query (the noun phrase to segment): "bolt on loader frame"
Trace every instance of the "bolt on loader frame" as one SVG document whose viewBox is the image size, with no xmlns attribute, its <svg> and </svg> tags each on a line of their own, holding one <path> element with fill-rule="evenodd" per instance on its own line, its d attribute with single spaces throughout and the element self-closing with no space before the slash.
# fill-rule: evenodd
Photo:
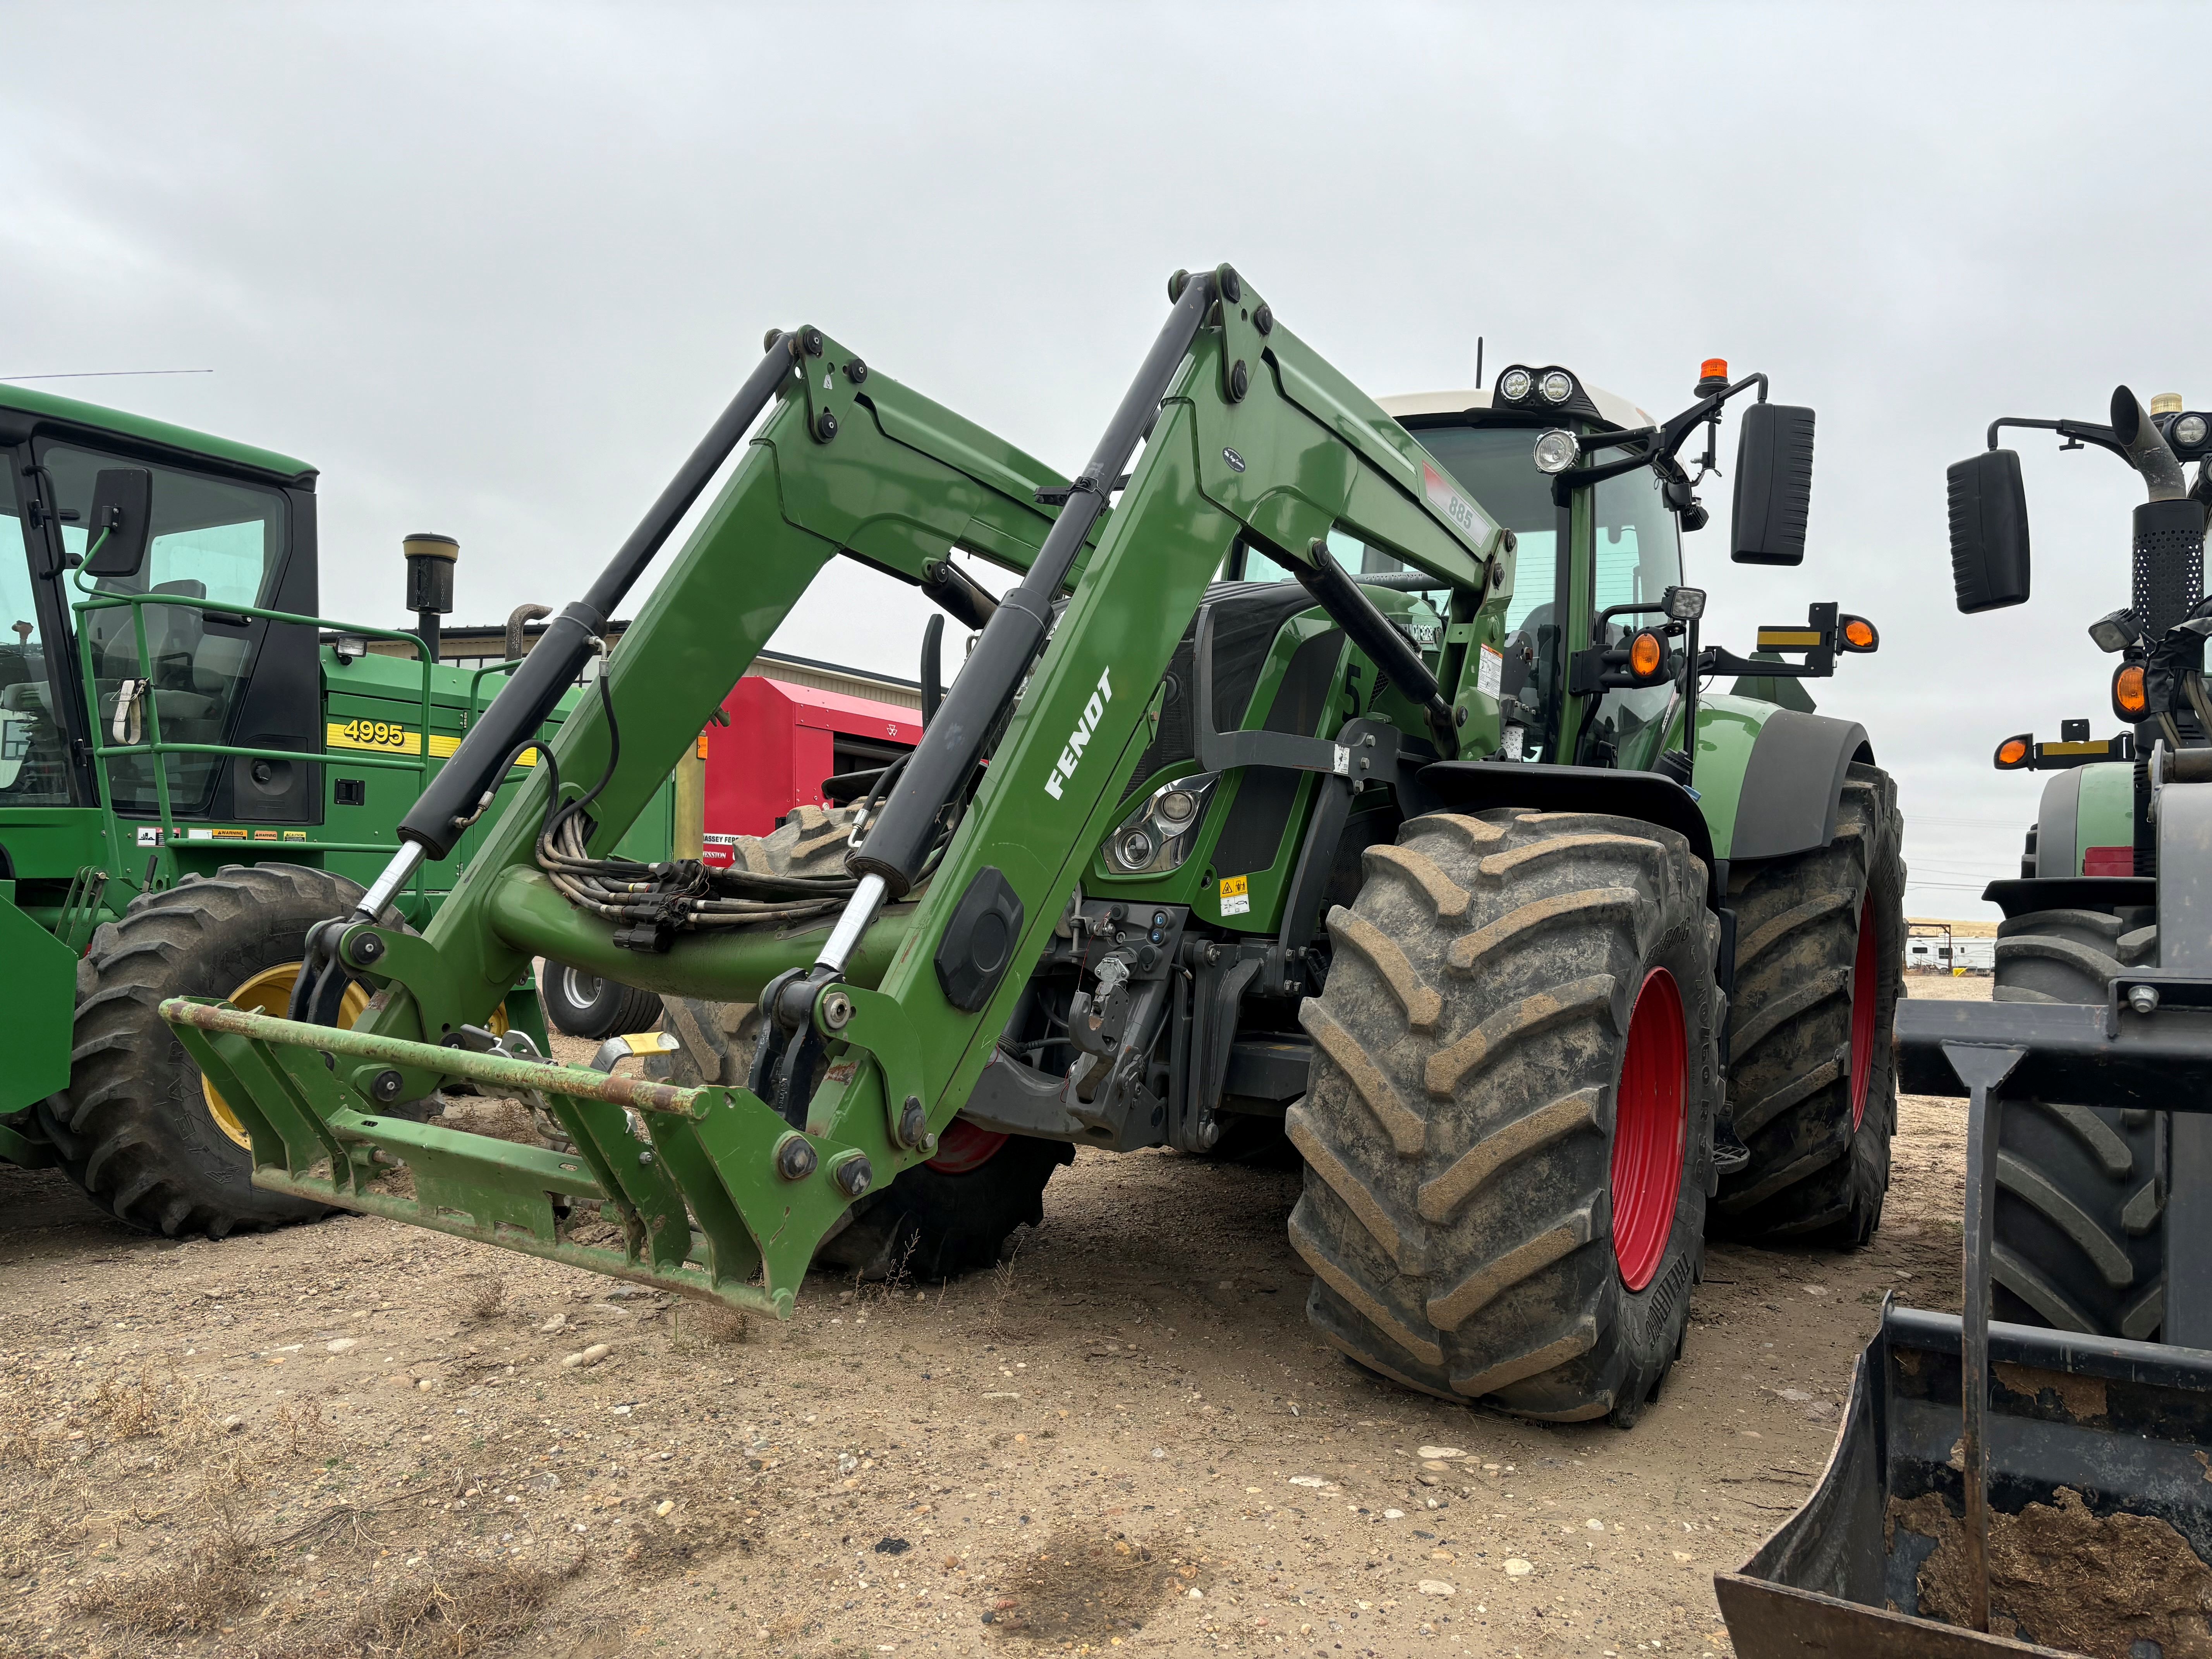
<svg viewBox="0 0 2212 1659">
<path fill-rule="evenodd" d="M 401 826 L 407 846 L 350 917 L 325 925 L 290 1020 L 181 998 L 163 1006 L 182 1042 L 249 1115 L 263 1185 L 784 1316 L 818 1247 L 867 1194 L 931 1159 L 978 1091 L 1045 959 L 1097 972 L 1057 1038 L 1098 1061 L 1096 1091 L 997 1090 L 989 1121 L 1066 1141 L 1207 1148 L 1209 1112 L 1136 1039 L 1164 981 L 1236 970 L 1224 995 L 1279 994 L 1312 1038 L 1313 1089 L 1388 1165 L 1364 1177 L 1291 1109 L 1291 1138 L 1389 1259 L 1379 1291 L 1323 1268 L 1340 1303 L 1404 1351 L 1376 1367 L 1445 1394 L 1484 1395 L 1612 1340 L 1597 1324 L 1635 1324 L 1650 1355 L 1557 1402 L 1517 1402 L 1558 1417 L 1635 1412 L 1677 1347 L 1715 1156 L 1727 884 L 1691 774 L 1692 752 L 1711 768 L 1708 794 L 1747 822 L 1760 815 L 1743 775 L 1771 704 L 1723 697 L 1699 724 L 1695 680 L 1723 668 L 1776 680 L 1820 673 L 1873 635 L 1829 605 L 1761 643 L 1806 660 L 1740 659 L 1696 641 L 1703 594 L 1678 586 L 1627 609 L 1648 619 L 1634 644 L 1601 628 L 1571 665 L 1586 698 L 1623 685 L 1675 688 L 1644 743 L 1658 771 L 1503 763 L 1510 722 L 1498 672 L 1515 539 L 1416 440 L 1284 326 L 1229 266 L 1171 283 L 1171 313 L 1091 460 L 1072 481 L 882 374 L 816 328 L 770 336 L 763 361 L 591 592 L 557 618 Z M 692 870 L 599 858 L 806 587 L 840 553 L 908 580 L 981 630 L 915 752 L 869 796 L 827 920 L 823 878 L 769 872 L 747 890 L 769 924 L 722 929 Z M 1613 1243 L 1596 1310 L 1509 1364 L 1451 1364 L 1430 1322 L 1464 1322 L 1488 1299 L 1481 1271 L 1418 1304 L 1420 1248 L 1377 1206 L 1376 1190 L 1450 1218 L 1495 1166 L 1564 1139 L 1605 1154 L 1618 1079 L 1649 1108 L 1613 1155 L 1616 1191 L 1640 1190 L 1632 1217 L 1599 1194 L 1516 1252 L 1522 1271 Z M 1321 1008 L 1330 955 L 1316 933 L 1346 819 L 1381 794 L 1434 842 L 1364 849 L 1449 938 L 1500 943 L 1533 921 L 1603 919 L 1566 1001 L 1536 991 L 1474 1028 L 1437 1031 L 1441 1002 L 1384 927 L 1335 908 L 1328 942 L 1369 965 L 1399 1036 L 1442 1045 L 1407 1091 L 1346 1037 L 1359 1010 Z M 640 1080 L 495 1054 L 478 1021 L 536 953 L 672 995 L 760 1005 L 762 1036 L 744 1083 Z M 1199 772 L 1287 771 L 1314 832 L 1236 878 L 1194 867 L 1176 904 L 1086 899 L 1109 836 L 1176 780 L 1146 773 L 1142 758 L 1174 720 L 1194 720 Z M 1335 629 L 1322 707 L 1297 722 L 1215 732 L 1202 602 L 1224 561 L 1249 548 L 1279 563 Z M 385 894 L 451 844 L 625 593 L 764 410 L 726 485 L 514 805 L 496 817 L 458 890 L 418 938 L 375 922 Z M 1782 562 L 1801 557 L 1811 414 L 1760 403 L 1741 468 L 1739 523 L 1770 526 Z M 549 1147 L 494 1141 L 386 1112 L 455 1078 L 535 1096 L 561 1130 Z M 1765 817 L 1811 825 L 1796 843 L 1768 824 L 1771 851 L 1825 846 L 1863 733 L 1838 721 L 1790 727 L 1820 776 Z M 1521 1099 L 1486 1045 L 1594 1019 L 1587 1087 Z M 1675 422 L 1607 434 L 1603 453 L 1682 477 L 1674 453 L 1751 380 L 1720 378 Z M 1486 1086 L 1504 1139 L 1431 1170 L 1426 1119 Z M 1611 858 L 1609 885 L 1559 892 L 1475 927 L 1525 866 L 1588 875 L 1587 858 Z M 1449 593 L 1433 672 L 1402 624 L 1411 586 Z M 1396 580 L 1353 580 L 1325 550 L 1333 534 L 1386 550 L 1407 570 Z M 946 562 L 955 546 L 1023 575 L 995 604 Z M 1336 662 L 1347 641 L 1373 675 L 1339 725 Z M 323 1029 L 349 981 L 375 988 L 351 1031 Z M 1171 664 L 1189 643 L 1200 687 L 1178 715 Z M 412 1175 L 411 1196 L 387 1189 L 393 1162 Z"/>
</svg>

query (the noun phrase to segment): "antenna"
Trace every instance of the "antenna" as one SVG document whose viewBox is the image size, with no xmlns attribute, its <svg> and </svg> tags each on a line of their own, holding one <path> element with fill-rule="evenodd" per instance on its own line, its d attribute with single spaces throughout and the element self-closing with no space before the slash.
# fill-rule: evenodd
<svg viewBox="0 0 2212 1659">
<path fill-rule="evenodd" d="M 1475 356 L 1474 389 L 1480 390 L 1483 383 L 1484 364 L 1484 338 L 1479 335 Z"/>
<path fill-rule="evenodd" d="M 190 374 L 210 374 L 215 372 L 212 368 L 178 368 L 155 370 L 96 371 L 0 376 L 0 383 L 81 378 L 102 378 Z"/>
</svg>

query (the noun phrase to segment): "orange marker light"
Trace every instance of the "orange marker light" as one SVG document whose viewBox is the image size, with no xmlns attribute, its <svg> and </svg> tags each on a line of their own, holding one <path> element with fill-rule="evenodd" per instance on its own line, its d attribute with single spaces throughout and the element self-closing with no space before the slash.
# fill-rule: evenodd
<svg viewBox="0 0 2212 1659">
<path fill-rule="evenodd" d="M 1844 641 L 1850 647 L 1862 651 L 1869 651 L 1875 648 L 1877 642 L 1875 631 L 1872 624 L 1863 618 L 1854 617 L 1847 621 L 1843 630 Z"/>
<path fill-rule="evenodd" d="M 1664 659 L 1664 647 L 1661 635 L 1649 631 L 1642 631 L 1636 635 L 1630 647 L 1630 668 L 1638 679 L 1650 679 L 1660 672 Z"/>
<path fill-rule="evenodd" d="M 2004 740 L 1996 751 L 1995 764 L 2000 769 L 2014 769 L 2024 765 L 2031 755 L 2031 744 L 2026 736 L 2016 736 Z"/>
<path fill-rule="evenodd" d="M 1727 360 L 1717 357 L 1703 361 L 1700 370 L 1700 380 L 1717 379 L 1724 381 L 1729 378 L 1729 368 Z"/>
<path fill-rule="evenodd" d="M 2116 713 L 2120 718 L 2131 720 L 2139 719 L 2147 710 L 2147 696 L 2144 666 L 2139 664 L 2124 664 L 2116 672 L 2112 684 L 2112 703 Z"/>
</svg>

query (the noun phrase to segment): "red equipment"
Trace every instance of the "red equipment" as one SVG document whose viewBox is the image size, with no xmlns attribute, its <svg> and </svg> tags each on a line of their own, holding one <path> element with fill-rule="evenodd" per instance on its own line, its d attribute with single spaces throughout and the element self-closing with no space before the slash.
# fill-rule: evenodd
<svg viewBox="0 0 2212 1659">
<path fill-rule="evenodd" d="M 824 805 L 821 785 L 830 776 L 884 766 L 918 744 L 923 729 L 919 714 L 909 708 L 750 674 L 738 681 L 721 707 L 729 724 L 708 726 L 702 738 L 705 771 L 703 857 L 708 864 L 725 868 L 732 862 L 731 845 L 738 836 L 764 836 L 799 805 Z"/>
</svg>

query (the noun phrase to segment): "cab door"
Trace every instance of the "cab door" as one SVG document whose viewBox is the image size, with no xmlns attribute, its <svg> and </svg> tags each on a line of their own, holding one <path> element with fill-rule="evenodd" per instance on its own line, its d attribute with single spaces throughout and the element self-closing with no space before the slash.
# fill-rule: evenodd
<svg viewBox="0 0 2212 1659">
<path fill-rule="evenodd" d="M 134 575 L 98 579 L 95 592 L 171 593 L 207 604 L 143 606 L 146 644 L 142 659 L 131 606 L 109 607 L 82 615 L 93 682 L 82 715 L 112 743 L 116 706 L 127 681 L 144 681 L 165 741 L 300 751 L 301 761 L 193 754 L 166 756 L 172 810 L 179 819 L 305 823 L 320 820 L 320 769 L 308 759 L 322 748 L 319 647 L 314 628 L 247 617 L 226 605 L 313 613 L 316 607 L 313 496 L 306 490 L 143 459 L 70 439 L 40 437 L 33 444 L 36 480 L 47 509 L 32 540 L 55 574 L 47 578 L 65 604 L 82 598 L 74 571 L 83 557 L 95 476 L 103 467 L 145 466 L 152 475 L 152 532 L 145 562 Z M 152 761 L 141 758 L 113 762 L 108 771 L 115 811 L 125 817 L 155 816 L 160 810 Z M 76 640 L 69 641 L 68 672 L 80 675 Z"/>
</svg>

